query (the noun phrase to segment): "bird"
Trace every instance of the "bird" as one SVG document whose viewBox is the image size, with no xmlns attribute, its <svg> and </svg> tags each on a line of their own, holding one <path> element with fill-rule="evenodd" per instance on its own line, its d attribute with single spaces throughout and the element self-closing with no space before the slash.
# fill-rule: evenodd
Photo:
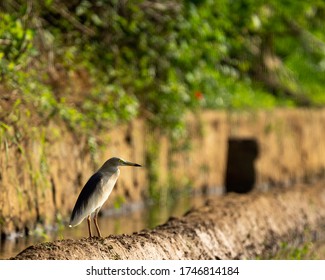
<svg viewBox="0 0 325 280">
<path fill-rule="evenodd" d="M 88 180 L 81 191 L 78 197 L 70 218 L 69 227 L 73 227 L 78 225 L 87 217 L 89 235 L 90 239 L 92 237 L 91 226 L 91 218 L 93 214 L 94 223 L 99 237 L 102 238 L 101 232 L 99 228 L 97 220 L 98 214 L 101 208 L 111 193 L 120 174 L 119 166 L 128 166 L 141 167 L 140 164 L 130 162 L 118 157 L 112 157 L 105 162 Z"/>
</svg>

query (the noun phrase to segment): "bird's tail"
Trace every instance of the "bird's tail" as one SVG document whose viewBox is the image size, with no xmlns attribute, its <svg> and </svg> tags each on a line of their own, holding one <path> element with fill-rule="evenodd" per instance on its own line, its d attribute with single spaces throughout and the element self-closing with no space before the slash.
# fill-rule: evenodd
<svg viewBox="0 0 325 280">
<path fill-rule="evenodd" d="M 73 212 L 70 219 L 69 226 L 70 228 L 78 225 L 83 221 L 84 217 L 82 215 L 78 215 L 77 213 L 73 211 Z"/>
</svg>

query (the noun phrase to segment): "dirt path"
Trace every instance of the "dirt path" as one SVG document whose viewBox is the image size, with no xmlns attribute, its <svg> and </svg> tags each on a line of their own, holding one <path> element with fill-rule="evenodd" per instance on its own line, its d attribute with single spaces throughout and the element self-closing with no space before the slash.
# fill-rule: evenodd
<svg viewBox="0 0 325 280">
<path fill-rule="evenodd" d="M 98 238 L 75 240 L 63 240 L 35 245 L 28 248 L 16 256 L 14 259 L 252 259 L 275 255 L 281 244 L 299 244 L 311 239 L 322 239 L 325 225 L 325 182 L 314 186 L 304 186 L 283 190 L 278 190 L 263 194 L 236 195 L 232 194 L 212 200 L 207 201 L 205 206 L 191 211 L 181 218 L 171 218 L 166 224 L 159 226 L 153 230 L 148 230 L 130 235 L 110 236 L 102 239 Z"/>
</svg>

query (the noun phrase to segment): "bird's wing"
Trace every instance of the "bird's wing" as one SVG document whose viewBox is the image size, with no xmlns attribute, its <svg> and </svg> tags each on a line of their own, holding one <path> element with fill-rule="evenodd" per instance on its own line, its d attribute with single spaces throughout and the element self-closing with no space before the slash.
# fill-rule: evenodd
<svg viewBox="0 0 325 280">
<path fill-rule="evenodd" d="M 102 185 L 103 183 L 103 176 L 102 174 L 97 172 L 89 178 L 89 179 L 85 185 L 80 193 L 73 210 L 71 216 L 69 225 L 71 226 L 75 226 L 82 222 L 83 219 L 92 213 L 95 209 L 93 209 L 93 205 L 91 205 L 91 201 L 93 200 L 96 189 Z"/>
</svg>

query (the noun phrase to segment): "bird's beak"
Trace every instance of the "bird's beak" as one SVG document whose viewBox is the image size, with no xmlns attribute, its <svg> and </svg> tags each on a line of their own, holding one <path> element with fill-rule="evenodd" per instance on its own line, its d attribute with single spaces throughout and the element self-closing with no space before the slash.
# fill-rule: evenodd
<svg viewBox="0 0 325 280">
<path fill-rule="evenodd" d="M 128 166 L 143 167 L 139 164 L 126 161 L 123 161 L 123 165 Z"/>
</svg>

